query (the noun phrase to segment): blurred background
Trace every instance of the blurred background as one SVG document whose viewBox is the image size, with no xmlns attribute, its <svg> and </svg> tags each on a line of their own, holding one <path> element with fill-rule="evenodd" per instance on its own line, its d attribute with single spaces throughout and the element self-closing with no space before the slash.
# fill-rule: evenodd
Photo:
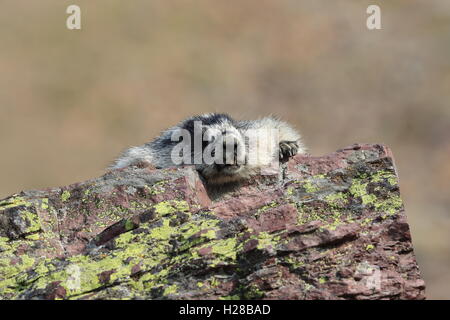
<svg viewBox="0 0 450 320">
<path fill-rule="evenodd" d="M 192 114 L 216 111 L 227 112 L 236 118 L 249 119 L 275 113 L 299 128 L 312 155 L 323 155 L 356 142 L 383 143 L 392 147 L 399 172 L 402 196 L 405 203 L 419 265 L 426 281 L 428 298 L 450 299 L 450 0 L 375 1 L 349 0 L 242 0 L 238 2 L 205 0 L 135 1 L 106 0 L 88 1 L 42 0 L 38 1 L 2 0 L 0 7 L 0 199 L 18 191 L 71 184 L 101 175 L 114 158 L 126 147 L 147 142 L 165 128 Z M 366 6 L 378 3 L 382 11 L 382 30 L 369 31 L 366 27 Z M 66 6 L 76 3 L 82 9 L 82 30 L 72 31 L 66 28 Z"/>
</svg>

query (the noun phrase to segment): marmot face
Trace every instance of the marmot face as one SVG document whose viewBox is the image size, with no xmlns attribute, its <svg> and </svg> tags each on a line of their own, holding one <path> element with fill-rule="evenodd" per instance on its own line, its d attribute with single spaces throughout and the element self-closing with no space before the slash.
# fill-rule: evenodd
<svg viewBox="0 0 450 320">
<path fill-rule="evenodd" d="M 244 168 L 246 164 L 245 149 L 245 142 L 241 134 L 235 128 L 231 131 L 229 127 L 227 131 L 215 136 L 215 139 L 204 150 L 204 158 L 202 164 L 197 164 L 196 167 L 197 171 L 207 180 L 214 180 L 215 177 L 224 176 L 224 178 L 232 179 L 233 176 L 237 176 Z M 208 159 L 210 154 L 212 162 Z M 208 152 L 209 148 L 212 152 Z"/>
<path fill-rule="evenodd" d="M 227 118 L 221 117 L 219 122 L 203 127 L 202 131 L 204 144 L 202 149 L 203 153 L 201 164 L 196 164 L 196 170 L 209 182 L 218 183 L 222 183 L 226 181 L 233 181 L 237 179 L 245 169 L 247 163 L 245 139 L 241 132 L 234 125 L 233 121 Z"/>
</svg>

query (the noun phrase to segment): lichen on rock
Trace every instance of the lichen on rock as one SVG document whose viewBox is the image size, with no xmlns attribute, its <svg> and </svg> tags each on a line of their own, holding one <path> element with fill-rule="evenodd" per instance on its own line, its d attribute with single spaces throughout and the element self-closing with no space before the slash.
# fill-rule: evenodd
<svg viewBox="0 0 450 320">
<path fill-rule="evenodd" d="M 283 173 L 273 177 L 257 176 L 213 199 L 192 167 L 175 168 L 162 170 L 132 167 L 111 171 L 99 178 L 61 188 L 20 193 L 0 201 L 0 299 L 380 299 L 424 299 L 424 285 L 414 256 L 409 229 L 400 195 L 396 170 L 390 150 L 380 145 L 355 145 L 322 157 L 299 155 L 280 168 Z"/>
</svg>

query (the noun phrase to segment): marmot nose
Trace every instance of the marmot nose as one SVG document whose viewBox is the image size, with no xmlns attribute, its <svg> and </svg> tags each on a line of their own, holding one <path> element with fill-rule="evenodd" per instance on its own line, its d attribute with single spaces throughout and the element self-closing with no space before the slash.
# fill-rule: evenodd
<svg viewBox="0 0 450 320">
<path fill-rule="evenodd" d="M 223 161 L 224 165 L 233 165 L 237 163 L 238 147 L 238 142 L 234 140 L 230 143 L 226 144 L 225 141 L 223 145 L 224 150 L 223 155 Z"/>
</svg>

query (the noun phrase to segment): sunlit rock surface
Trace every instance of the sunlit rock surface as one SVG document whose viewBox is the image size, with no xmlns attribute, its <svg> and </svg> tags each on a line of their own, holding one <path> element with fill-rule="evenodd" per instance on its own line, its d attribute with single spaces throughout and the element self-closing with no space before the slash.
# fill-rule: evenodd
<svg viewBox="0 0 450 320">
<path fill-rule="evenodd" d="M 19 193 L 0 201 L 0 298 L 5 299 L 424 299 L 424 286 L 414 254 L 408 225 L 399 190 L 397 174 L 390 150 L 383 145 L 355 145 L 322 157 L 298 155 L 273 174 L 259 176 L 239 186 L 219 193 L 206 190 L 196 171 L 189 167 L 160 170 L 149 167 L 133 167 L 112 171 L 99 178 L 61 188 Z"/>
</svg>

